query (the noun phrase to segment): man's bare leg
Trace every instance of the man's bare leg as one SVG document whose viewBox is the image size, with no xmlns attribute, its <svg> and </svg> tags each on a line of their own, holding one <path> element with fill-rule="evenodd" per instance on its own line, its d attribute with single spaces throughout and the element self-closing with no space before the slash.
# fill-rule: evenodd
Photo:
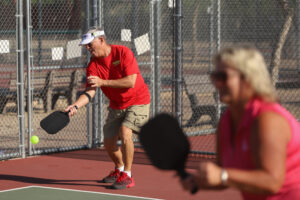
<svg viewBox="0 0 300 200">
<path fill-rule="evenodd" d="M 124 164 L 122 158 L 122 153 L 120 149 L 117 145 L 117 141 L 119 136 L 117 136 L 113 137 L 104 139 L 104 145 L 107 152 L 109 156 L 112 160 L 117 168 L 124 166 Z"/>
<path fill-rule="evenodd" d="M 130 173 L 131 169 L 133 160 L 134 152 L 134 144 L 132 138 L 132 131 L 131 129 L 126 127 L 127 126 L 121 126 L 120 129 L 120 136 L 122 143 L 122 153 L 124 165 L 124 171 L 129 171 Z"/>
</svg>

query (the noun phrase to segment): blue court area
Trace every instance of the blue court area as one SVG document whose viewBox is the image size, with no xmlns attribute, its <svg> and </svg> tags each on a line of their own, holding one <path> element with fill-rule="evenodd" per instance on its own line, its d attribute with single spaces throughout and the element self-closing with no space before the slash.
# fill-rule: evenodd
<svg viewBox="0 0 300 200">
<path fill-rule="evenodd" d="M 159 200 L 157 199 L 126 195 L 120 195 L 107 193 L 93 192 L 77 190 L 64 189 L 48 187 L 32 186 L 27 187 L 17 188 L 16 189 L 0 191 L 0 200 L 16 200 L 20 199 L 25 200 L 54 200 L 52 199 L 59 200 L 114 200 Z"/>
</svg>

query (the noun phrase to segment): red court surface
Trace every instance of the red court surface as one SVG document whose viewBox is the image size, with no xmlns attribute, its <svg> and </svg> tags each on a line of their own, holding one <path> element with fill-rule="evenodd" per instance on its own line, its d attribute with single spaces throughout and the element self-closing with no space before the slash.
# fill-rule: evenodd
<svg viewBox="0 0 300 200">
<path fill-rule="evenodd" d="M 158 170 L 150 164 L 144 153 L 140 152 L 136 153 L 132 172 L 136 185 L 135 187 L 123 190 L 113 190 L 108 188 L 109 184 L 97 182 L 108 174 L 113 169 L 113 165 L 104 151 L 99 149 L 92 149 L 90 150 L 82 150 L 67 152 L 31 157 L 24 159 L 15 159 L 4 161 L 0 161 L 0 191 L 10 189 L 34 185 L 41 186 L 72 189 L 99 192 L 138 196 L 152 198 L 176 200 L 240 200 L 242 199 L 238 191 L 232 189 L 228 189 L 223 191 L 200 191 L 196 194 L 192 195 L 182 189 L 178 181 L 178 178 L 174 177 L 174 172 Z"/>
</svg>

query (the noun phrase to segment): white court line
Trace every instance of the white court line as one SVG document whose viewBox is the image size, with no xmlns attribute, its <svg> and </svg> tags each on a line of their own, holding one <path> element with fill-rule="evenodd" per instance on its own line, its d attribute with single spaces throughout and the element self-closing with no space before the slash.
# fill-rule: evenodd
<svg viewBox="0 0 300 200">
<path fill-rule="evenodd" d="M 88 191 L 72 189 L 58 188 L 53 187 L 39 186 L 25 186 L 27 187 L 13 188 L 15 189 L 4 190 L 0 191 L 0 193 L 3 192 L 7 192 L 12 191 L 25 189 L 32 188 L 41 188 L 57 190 L 71 191 L 80 192 L 96 194 L 101 194 L 113 196 L 117 196 L 128 197 L 151 200 L 162 200 L 164 199 L 160 199 L 144 197 L 129 195 L 116 194 L 108 193 L 98 192 Z"/>
<path fill-rule="evenodd" d="M 24 186 L 26 187 L 22 187 L 11 189 L 5 190 L 1 190 L 0 193 L 3 192 L 8 192 L 12 191 L 25 189 L 33 187 L 34 186 Z"/>
</svg>

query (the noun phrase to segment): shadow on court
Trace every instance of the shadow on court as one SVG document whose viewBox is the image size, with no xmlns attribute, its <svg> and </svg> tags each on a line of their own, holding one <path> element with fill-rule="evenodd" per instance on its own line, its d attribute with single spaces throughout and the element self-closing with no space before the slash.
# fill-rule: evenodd
<svg viewBox="0 0 300 200">
<path fill-rule="evenodd" d="M 52 187 L 64 189 L 69 189 L 94 192 L 101 192 L 119 195 L 132 195 L 136 197 L 147 197 L 144 199 L 149 199 L 154 198 L 170 200 L 180 200 L 184 199 L 193 200 L 218 200 L 222 199 L 227 200 L 241 200 L 240 194 L 234 190 L 218 191 L 199 191 L 197 194 L 193 195 L 183 190 L 175 176 L 175 172 L 171 171 L 161 171 L 152 166 L 146 156 L 142 151 L 135 154 L 135 163 L 144 163 L 142 164 L 133 164 L 133 176 L 136 184 L 135 187 L 123 190 L 114 190 L 110 189 L 110 184 L 104 183 L 100 183 L 99 180 L 106 176 L 114 166 L 108 157 L 105 151 L 98 149 L 91 150 L 82 150 L 58 153 L 39 156 L 29 157 L 25 159 L 14 159 L 1 162 L 0 166 L 0 199 L 5 199 L 2 195 L 6 195 L 2 191 L 25 187 L 29 187 L 33 186 L 38 187 Z M 46 199 L 35 196 L 31 199 Z M 50 194 L 43 194 L 48 197 L 54 197 Z M 195 166 L 199 164 L 197 161 L 193 162 Z M 65 197 L 60 199 L 66 200 Z M 115 195 L 113 199 L 117 199 Z"/>
<path fill-rule="evenodd" d="M 88 186 L 92 186 L 103 187 L 109 189 L 110 189 L 110 186 L 108 185 L 100 184 L 98 183 L 102 183 L 100 181 L 90 180 L 60 180 L 44 178 L 40 178 L 24 176 L 14 175 L 5 175 L 1 174 L 0 177 L 1 180 L 6 180 L 22 182 L 24 183 L 39 184 L 52 185 L 50 184 L 61 185 L 65 185 Z M 96 184 L 88 184 L 85 182 L 94 182 L 98 184 Z M 84 182 L 84 184 L 81 184 L 77 182 Z"/>
<path fill-rule="evenodd" d="M 97 149 L 90 149 L 82 150 L 78 151 L 64 152 L 54 154 L 50 154 L 47 156 L 51 156 L 64 158 L 81 159 L 88 160 L 103 161 L 112 162 L 104 148 L 99 148 Z M 206 160 L 215 161 L 215 156 L 200 155 L 194 154 L 190 154 L 186 163 L 186 168 L 191 169 L 197 169 L 200 160 L 201 161 Z M 148 165 L 152 165 L 151 161 L 149 159 L 142 148 L 135 148 L 134 159 L 133 163 L 136 164 Z"/>
</svg>

